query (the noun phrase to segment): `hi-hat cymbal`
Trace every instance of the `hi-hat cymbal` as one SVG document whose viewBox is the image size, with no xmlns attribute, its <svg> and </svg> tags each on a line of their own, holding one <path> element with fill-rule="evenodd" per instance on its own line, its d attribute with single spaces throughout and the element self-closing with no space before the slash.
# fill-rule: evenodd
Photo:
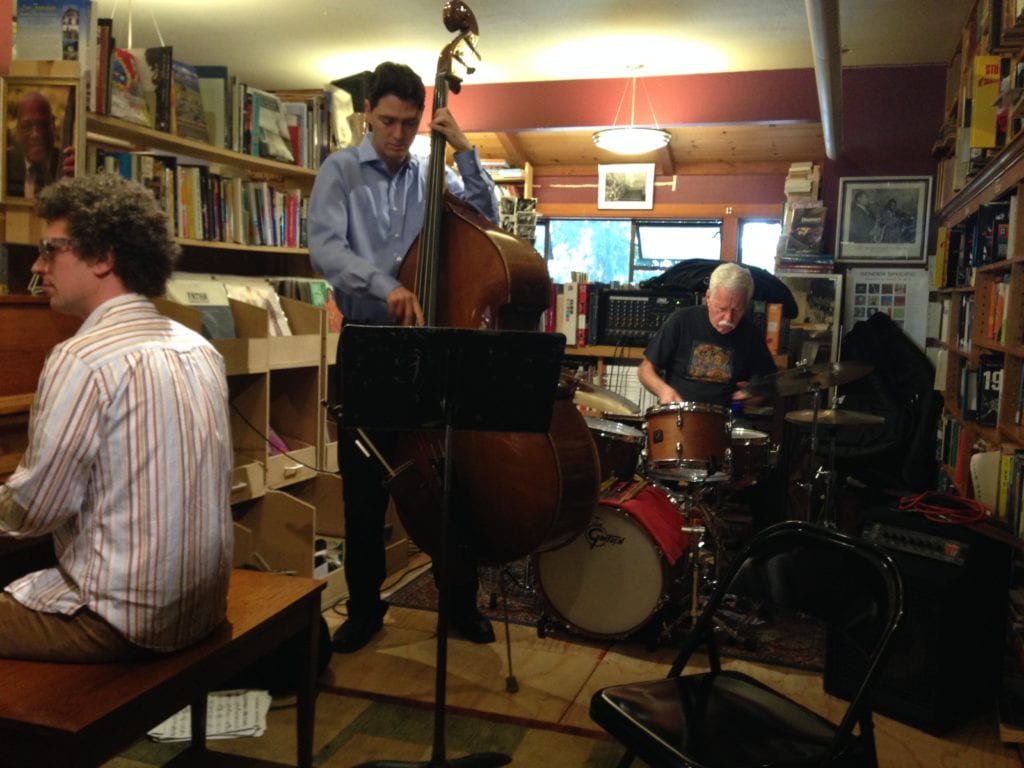
<svg viewBox="0 0 1024 768">
<path fill-rule="evenodd" d="M 841 410 L 825 409 L 817 412 L 817 423 L 821 426 L 855 426 L 880 425 L 885 423 L 884 417 L 878 415 L 849 410 Z M 814 410 L 798 410 L 786 413 L 785 418 L 790 423 L 811 425 L 814 421 Z"/>
<path fill-rule="evenodd" d="M 871 364 L 859 362 L 837 362 L 786 369 L 772 375 L 756 378 L 748 383 L 743 391 L 752 396 L 783 397 L 810 393 L 816 390 L 825 389 L 854 381 L 870 373 L 874 369 Z"/>
<path fill-rule="evenodd" d="M 615 392 L 600 386 L 583 380 L 567 372 L 562 373 L 562 382 L 573 389 L 573 402 L 578 406 L 583 406 L 605 414 L 615 414 L 628 415 L 638 413 L 640 406 Z"/>
</svg>

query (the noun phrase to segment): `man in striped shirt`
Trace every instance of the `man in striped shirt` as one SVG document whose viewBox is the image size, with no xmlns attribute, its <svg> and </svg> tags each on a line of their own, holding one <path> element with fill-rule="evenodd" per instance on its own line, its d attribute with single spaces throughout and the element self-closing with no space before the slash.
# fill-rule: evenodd
<svg viewBox="0 0 1024 768">
<path fill-rule="evenodd" d="M 84 319 L 78 333 L 53 348 L 43 368 L 30 417 L 28 447 L 20 465 L 0 490 L 0 537 L 52 536 L 57 564 L 17 578 L 0 595 L 0 657 L 86 662 L 127 659 L 174 651 L 199 640 L 224 620 L 233 541 L 229 500 L 232 457 L 224 366 L 220 354 L 202 337 L 158 313 L 148 297 L 161 296 L 178 250 L 162 211 L 148 190 L 115 176 L 102 174 L 60 181 L 40 193 L 36 207 L 46 226 L 33 267 L 54 310 Z"/>
</svg>

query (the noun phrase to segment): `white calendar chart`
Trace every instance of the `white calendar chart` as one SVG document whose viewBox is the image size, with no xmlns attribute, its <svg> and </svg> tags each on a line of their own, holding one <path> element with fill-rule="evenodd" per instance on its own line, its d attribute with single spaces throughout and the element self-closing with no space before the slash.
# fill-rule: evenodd
<svg viewBox="0 0 1024 768">
<path fill-rule="evenodd" d="M 867 319 L 878 311 L 886 314 L 924 351 L 926 344 L 929 281 L 926 269 L 896 269 L 852 268 L 847 271 L 844 307 L 844 332 L 850 332 L 856 322 Z"/>
</svg>

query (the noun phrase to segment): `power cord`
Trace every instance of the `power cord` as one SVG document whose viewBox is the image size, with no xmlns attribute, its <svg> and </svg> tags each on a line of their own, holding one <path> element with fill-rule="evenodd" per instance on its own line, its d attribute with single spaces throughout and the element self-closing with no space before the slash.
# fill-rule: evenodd
<svg viewBox="0 0 1024 768">
<path fill-rule="evenodd" d="M 260 437 L 268 446 L 272 445 L 270 438 L 250 421 L 244 413 L 231 401 L 230 407 L 252 431 Z M 313 470 L 320 474 L 331 475 L 336 475 L 336 472 L 329 472 L 319 467 L 308 464 L 296 458 L 287 452 L 281 453 L 296 463 L 300 465 Z"/>
<path fill-rule="evenodd" d="M 900 510 L 917 512 L 931 522 L 950 524 L 966 524 L 975 523 L 989 518 L 989 512 L 987 508 L 975 500 L 944 492 L 926 491 L 917 495 L 902 497 L 898 506 Z"/>
</svg>

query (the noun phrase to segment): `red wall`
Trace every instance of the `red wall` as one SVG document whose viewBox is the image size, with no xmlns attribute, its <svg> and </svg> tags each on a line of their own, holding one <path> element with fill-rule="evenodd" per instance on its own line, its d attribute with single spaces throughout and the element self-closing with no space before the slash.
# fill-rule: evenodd
<svg viewBox="0 0 1024 768">
<path fill-rule="evenodd" d="M 836 162 L 823 159 L 821 195 L 832 214 L 837 204 L 840 176 L 932 175 L 936 165 L 929 152 L 943 120 L 946 66 L 928 66 L 851 68 L 843 71 L 842 108 L 842 151 Z M 659 122 L 666 125 L 820 120 L 813 69 L 804 69 L 645 78 L 645 82 Z M 608 124 L 616 113 L 627 79 L 467 85 L 448 102 L 466 131 L 526 130 L 539 128 L 594 127 Z M 678 176 L 674 190 L 662 183 L 655 195 L 658 203 L 782 204 L 784 175 Z M 594 177 L 539 178 L 540 203 L 587 203 L 595 200 L 596 168 Z"/>
</svg>

